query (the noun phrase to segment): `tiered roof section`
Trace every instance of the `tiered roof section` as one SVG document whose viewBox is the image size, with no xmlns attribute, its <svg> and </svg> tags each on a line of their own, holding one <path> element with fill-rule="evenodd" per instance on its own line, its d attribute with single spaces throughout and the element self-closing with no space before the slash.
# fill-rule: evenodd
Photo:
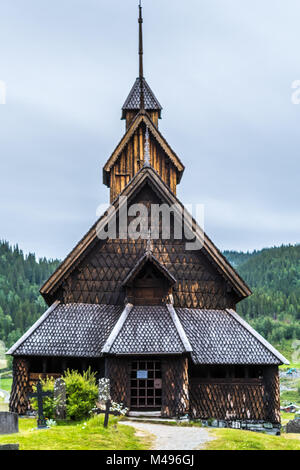
<svg viewBox="0 0 300 470">
<path fill-rule="evenodd" d="M 123 309 L 117 306 L 82 304 L 61 304 L 57 301 L 7 353 L 16 356 L 51 356 L 91 358 L 111 354 L 117 355 L 148 354 L 175 355 L 190 354 L 194 364 L 229 365 L 247 364 L 252 365 L 277 365 L 289 362 L 232 310 L 176 309 L 172 305 L 149 307 L 128 305 Z"/>
</svg>

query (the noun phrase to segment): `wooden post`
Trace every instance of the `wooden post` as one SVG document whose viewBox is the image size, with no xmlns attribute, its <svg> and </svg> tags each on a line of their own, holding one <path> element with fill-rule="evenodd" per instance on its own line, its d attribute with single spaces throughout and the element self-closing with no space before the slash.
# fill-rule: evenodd
<svg viewBox="0 0 300 470">
<path fill-rule="evenodd" d="M 105 417 L 104 420 L 104 428 L 107 428 L 108 427 L 109 415 L 111 403 L 109 399 L 106 403 Z"/>
</svg>

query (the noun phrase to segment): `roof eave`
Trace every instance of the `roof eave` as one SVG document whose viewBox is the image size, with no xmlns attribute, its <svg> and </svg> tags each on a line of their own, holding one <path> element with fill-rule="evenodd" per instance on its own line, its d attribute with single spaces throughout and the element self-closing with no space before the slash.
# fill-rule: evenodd
<svg viewBox="0 0 300 470">
<path fill-rule="evenodd" d="M 60 303 L 60 301 L 55 301 L 47 310 L 29 329 L 6 353 L 8 355 L 13 355 L 25 340 L 27 340 L 32 333 L 41 325 L 56 308 Z"/>
<path fill-rule="evenodd" d="M 40 293 L 44 296 L 52 292 L 59 282 L 61 277 L 65 275 L 72 266 L 75 261 L 81 256 L 84 251 L 96 237 L 96 228 L 99 223 L 104 224 L 108 222 L 109 218 L 103 214 L 80 241 L 41 288 Z M 119 195 L 113 202 L 111 207 L 116 205 L 121 196 L 126 195 L 131 198 L 138 187 L 148 178 L 150 178 L 159 191 L 163 192 L 163 196 L 171 205 L 177 203 L 182 207 L 184 206 L 171 191 L 161 178 L 159 174 L 151 167 L 143 167 L 132 179 Z M 208 254 L 238 292 L 241 299 L 249 296 L 252 292 L 235 270 L 205 234 L 205 240 L 204 247 Z M 191 215 L 190 220 L 196 227 L 198 225 Z"/>
<path fill-rule="evenodd" d="M 259 341 L 263 344 L 263 346 L 271 352 L 282 364 L 289 365 L 290 363 L 285 357 L 264 338 L 255 330 L 242 318 L 232 309 L 226 309 L 227 312 L 246 329 Z"/>
</svg>

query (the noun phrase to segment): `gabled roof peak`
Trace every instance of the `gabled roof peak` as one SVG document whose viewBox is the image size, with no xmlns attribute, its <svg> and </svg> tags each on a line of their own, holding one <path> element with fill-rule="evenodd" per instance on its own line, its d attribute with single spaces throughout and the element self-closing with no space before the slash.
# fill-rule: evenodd
<svg viewBox="0 0 300 470">
<path fill-rule="evenodd" d="M 146 251 L 144 255 L 140 258 L 136 264 L 127 275 L 122 284 L 124 287 L 131 284 L 140 272 L 147 262 L 149 262 L 154 265 L 154 266 L 167 280 L 171 285 L 175 284 L 177 281 L 176 279 L 160 261 L 155 257 L 151 251 Z"/>
<path fill-rule="evenodd" d="M 114 212 L 108 209 L 96 222 L 56 270 L 44 284 L 40 291 L 48 303 L 52 300 L 56 291 L 68 274 L 87 253 L 89 248 L 97 239 L 97 235 L 105 226 Z M 149 182 L 157 194 L 159 194 L 163 202 L 175 207 L 178 205 L 181 209 L 181 211 L 185 210 L 186 217 L 185 222 L 188 226 L 188 229 L 193 226 L 193 231 L 197 234 L 202 231 L 198 227 L 197 223 L 185 209 L 181 202 L 176 197 L 154 168 L 150 167 L 143 167 L 132 179 L 113 202 L 111 208 L 120 209 L 119 205 L 121 196 L 126 196 L 130 202 L 134 196 L 143 186 Z M 236 292 L 240 300 L 251 295 L 251 290 L 227 260 L 220 252 L 206 234 L 204 234 L 203 252 L 216 267 L 220 273 Z"/>
<path fill-rule="evenodd" d="M 168 158 L 172 163 L 176 169 L 178 175 L 177 184 L 179 184 L 185 168 L 176 153 L 173 151 L 168 143 L 154 124 L 149 115 L 145 110 L 140 110 L 137 114 L 112 154 L 107 161 L 103 168 L 103 183 L 108 186 L 110 186 L 110 178 L 109 176 L 112 168 L 116 163 L 121 154 L 124 150 L 142 123 L 147 128 L 149 133 L 159 145 Z M 134 158 L 140 156 L 135 154 Z"/>
</svg>

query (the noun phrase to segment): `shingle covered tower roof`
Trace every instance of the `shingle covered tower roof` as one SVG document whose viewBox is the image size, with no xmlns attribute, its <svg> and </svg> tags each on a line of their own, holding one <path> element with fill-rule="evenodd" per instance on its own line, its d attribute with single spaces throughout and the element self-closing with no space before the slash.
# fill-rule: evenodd
<svg viewBox="0 0 300 470">
<path fill-rule="evenodd" d="M 122 108 L 122 119 L 126 119 L 127 112 L 144 110 L 149 111 L 157 111 L 160 119 L 161 115 L 162 108 L 161 106 L 144 77 L 143 62 L 143 35 L 142 26 L 143 22 L 141 1 L 139 7 L 139 76 L 136 80 Z"/>
<path fill-rule="evenodd" d="M 142 89 L 144 97 L 144 109 L 147 111 L 158 111 L 159 115 L 159 118 L 161 118 L 162 107 L 148 84 L 144 77 L 138 77 L 135 82 L 122 108 L 122 119 L 126 119 L 126 111 L 139 111 L 141 108 L 141 82 L 142 84 Z"/>
</svg>

